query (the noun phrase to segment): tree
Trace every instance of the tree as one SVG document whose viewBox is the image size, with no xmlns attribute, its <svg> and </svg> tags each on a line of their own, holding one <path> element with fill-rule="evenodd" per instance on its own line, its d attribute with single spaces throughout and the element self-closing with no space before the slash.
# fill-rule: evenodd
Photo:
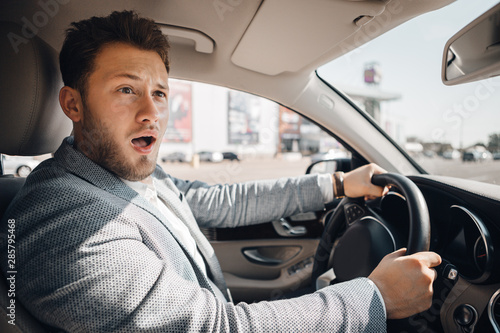
<svg viewBox="0 0 500 333">
<path fill-rule="evenodd" d="M 496 133 L 494 134 L 490 134 L 489 137 L 488 150 L 491 152 L 495 152 L 500 151 L 500 133 Z"/>
</svg>

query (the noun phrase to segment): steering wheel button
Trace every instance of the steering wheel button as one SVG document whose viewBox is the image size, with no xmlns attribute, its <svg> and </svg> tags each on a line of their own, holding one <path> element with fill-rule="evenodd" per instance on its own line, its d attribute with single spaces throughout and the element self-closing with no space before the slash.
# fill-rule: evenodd
<svg viewBox="0 0 500 333">
<path fill-rule="evenodd" d="M 352 204 L 345 207 L 345 213 L 347 222 L 350 224 L 357 220 L 364 215 L 364 211 L 359 205 L 355 204 Z"/>
<path fill-rule="evenodd" d="M 456 269 L 452 268 L 451 268 L 449 272 L 448 273 L 447 279 L 448 278 L 450 280 L 455 281 L 458 276 L 458 271 Z"/>
</svg>

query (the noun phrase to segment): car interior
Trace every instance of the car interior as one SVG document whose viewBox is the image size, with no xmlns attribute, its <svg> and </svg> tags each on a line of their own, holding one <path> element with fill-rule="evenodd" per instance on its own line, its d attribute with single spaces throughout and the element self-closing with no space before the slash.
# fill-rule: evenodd
<svg viewBox="0 0 500 333">
<path fill-rule="evenodd" d="M 391 173 L 373 180 L 379 184 L 392 186 L 391 191 L 383 198 L 366 202 L 357 198 L 336 199 L 322 211 L 287 217 L 258 226 L 236 228 L 237 230 L 203 229 L 214 248 L 235 301 L 249 302 L 295 296 L 329 284 L 368 275 L 384 255 L 406 245 L 409 253 L 430 249 L 440 254 L 444 260 L 438 271 L 433 304 L 429 310 L 406 319 L 388 322 L 388 332 L 500 332 L 500 256 L 497 249 L 500 245 L 500 185 L 429 174 L 389 137 L 371 117 L 358 109 L 346 95 L 323 80 L 316 73 L 316 69 L 415 17 L 448 5 L 452 0 L 401 0 L 389 1 L 367 0 L 225 0 L 203 1 L 169 0 L 141 1 L 106 1 L 26 0 L 22 1 L 4 1 L 0 6 L 0 76 L 4 82 L 0 91 L 0 154 L 30 156 L 54 153 L 65 136 L 71 135 L 72 124 L 59 109 L 58 95 L 62 82 L 58 65 L 58 53 L 64 39 L 64 32 L 71 22 L 95 16 L 107 15 L 115 10 L 133 10 L 156 21 L 171 43 L 171 78 L 214 84 L 264 97 L 297 112 L 330 133 L 351 152 L 351 158 L 338 160 L 337 169 L 344 172 L 373 161 Z M 442 62 L 452 67 L 448 73 L 443 68 L 443 79 L 446 84 L 455 84 L 497 75 L 500 63 L 498 55 L 489 58 L 480 69 L 464 67 L 469 54 L 461 55 L 460 35 L 474 41 L 466 32 L 473 30 L 471 26 L 454 37 L 446 47 L 458 61 L 445 57 Z M 50 332 L 49 328 L 35 318 L 17 301 L 15 309 L 15 325 L 9 324 L 10 282 L 2 271 L 0 286 L 0 332 Z M 0 218 L 26 179 L 4 173 L 0 162 Z M 500 4 L 475 23 L 487 21 L 487 17 L 500 17 Z M 485 47 L 499 43 L 497 32 Z M 2 224 L 1 237 L 5 239 L 7 227 Z M 366 244 L 364 251 L 356 251 L 360 243 Z M 495 29 L 492 25 L 477 33 Z"/>
</svg>

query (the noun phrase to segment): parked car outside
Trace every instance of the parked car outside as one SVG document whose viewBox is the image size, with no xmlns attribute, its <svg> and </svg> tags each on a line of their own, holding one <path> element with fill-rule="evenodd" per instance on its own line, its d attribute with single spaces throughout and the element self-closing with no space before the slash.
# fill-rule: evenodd
<svg viewBox="0 0 500 333">
<path fill-rule="evenodd" d="M 436 154 L 434 151 L 430 150 L 424 150 L 423 153 L 424 156 L 428 158 L 433 158 L 437 155 Z M 443 155 L 444 157 L 444 154 Z M 460 155 L 459 156 L 460 158 Z"/>
<path fill-rule="evenodd" d="M 459 159 L 461 155 L 459 151 L 455 149 L 456 150 L 448 150 L 442 153 L 444 154 L 442 155 L 444 159 Z"/>
<path fill-rule="evenodd" d="M 238 155 L 232 152 L 223 152 L 222 155 L 224 160 L 229 160 L 234 161 L 232 160 L 240 161 Z"/>
<path fill-rule="evenodd" d="M 223 158 L 223 154 L 219 152 L 202 151 L 198 153 L 200 161 L 205 162 L 213 162 L 217 163 L 222 161 L 224 157 Z"/>
<path fill-rule="evenodd" d="M 489 151 L 483 151 L 481 155 L 481 159 L 484 161 L 489 161 L 493 160 L 493 154 Z"/>
<path fill-rule="evenodd" d="M 479 152 L 478 152 L 474 150 L 470 151 L 465 151 L 463 154 L 462 159 L 465 163 L 466 162 L 470 161 L 475 162 L 479 161 L 480 157 L 480 156 Z"/>
<path fill-rule="evenodd" d="M 188 157 L 187 154 L 186 154 L 182 152 L 173 152 L 161 157 L 162 162 L 190 162 L 191 158 Z"/>
<path fill-rule="evenodd" d="M 26 156 L 13 156 L 3 155 L 3 160 L 4 170 L 5 174 L 14 174 L 20 177 L 24 177 L 28 176 L 31 172 L 40 162 L 32 157 Z"/>
<path fill-rule="evenodd" d="M 462 159 L 464 162 L 468 161 L 481 162 L 485 161 L 489 161 L 493 159 L 493 157 L 492 153 L 487 150 L 483 149 L 471 149 L 473 150 L 468 150 L 463 153 L 463 155 Z"/>
</svg>

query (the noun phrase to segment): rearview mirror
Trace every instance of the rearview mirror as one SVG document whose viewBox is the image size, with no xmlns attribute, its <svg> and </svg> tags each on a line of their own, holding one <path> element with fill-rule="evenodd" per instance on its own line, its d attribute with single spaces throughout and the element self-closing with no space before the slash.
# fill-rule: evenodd
<svg viewBox="0 0 500 333">
<path fill-rule="evenodd" d="M 454 85 L 462 83 L 471 82 L 486 78 L 500 75 L 500 4 L 497 4 L 458 32 L 448 41 L 444 49 L 442 71 L 442 79 L 444 84 L 449 85 Z"/>
</svg>

